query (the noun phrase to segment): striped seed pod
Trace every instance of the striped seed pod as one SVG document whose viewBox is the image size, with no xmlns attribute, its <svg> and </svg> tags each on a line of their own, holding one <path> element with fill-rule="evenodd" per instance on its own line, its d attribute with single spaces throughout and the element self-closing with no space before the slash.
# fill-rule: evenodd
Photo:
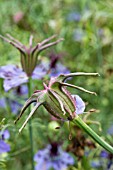
<svg viewBox="0 0 113 170">
<path fill-rule="evenodd" d="M 68 120 L 73 120 L 76 116 L 76 103 L 74 99 L 70 93 L 66 88 L 66 86 L 78 89 L 91 94 L 97 94 L 94 92 L 92 92 L 85 89 L 81 87 L 75 86 L 64 82 L 67 78 L 75 76 L 79 76 L 84 75 L 88 76 L 91 75 L 95 76 L 99 74 L 97 73 L 83 73 L 79 72 L 81 73 L 72 73 L 64 75 L 64 74 L 61 75 L 57 77 L 51 78 L 47 86 L 44 82 L 43 84 L 44 86 L 44 90 L 39 90 L 35 91 L 31 97 L 26 101 L 24 106 L 23 107 L 19 116 L 15 122 L 16 123 L 20 118 L 29 105 L 34 102 L 36 103 L 35 107 L 33 109 L 20 129 L 19 132 L 21 132 L 23 128 L 24 128 L 28 121 L 40 105 L 43 105 L 48 112 L 52 115 L 57 118 L 65 121 Z"/>
</svg>

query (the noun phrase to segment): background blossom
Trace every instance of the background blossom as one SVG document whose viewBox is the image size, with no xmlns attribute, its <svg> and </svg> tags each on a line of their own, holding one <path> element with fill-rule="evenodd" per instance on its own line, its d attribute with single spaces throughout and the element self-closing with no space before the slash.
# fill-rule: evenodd
<svg viewBox="0 0 113 170">
<path fill-rule="evenodd" d="M 8 130 L 3 130 L 5 131 L 1 131 L 0 134 L 0 154 L 7 152 L 11 151 L 10 150 L 10 145 L 6 142 L 4 141 L 8 139 L 9 139 L 10 135 Z"/>
<path fill-rule="evenodd" d="M 73 165 L 74 164 L 74 160 L 72 156 L 68 153 L 62 150 L 60 146 L 59 147 L 57 143 L 51 143 L 53 144 L 49 145 L 44 149 L 40 150 L 36 153 L 34 157 L 34 161 L 37 162 L 36 167 L 35 165 L 35 170 L 50 170 L 50 168 L 53 168 L 55 170 L 62 170 L 66 169 L 69 165 Z"/>
</svg>

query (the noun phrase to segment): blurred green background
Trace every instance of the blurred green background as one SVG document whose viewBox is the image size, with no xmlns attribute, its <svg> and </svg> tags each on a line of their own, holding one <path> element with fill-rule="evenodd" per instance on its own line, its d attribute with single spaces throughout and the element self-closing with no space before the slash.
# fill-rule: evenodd
<svg viewBox="0 0 113 170">
<path fill-rule="evenodd" d="M 70 89 L 74 93 L 79 94 L 87 104 L 86 111 L 93 108 L 98 109 L 100 112 L 92 114 L 90 117 L 91 120 L 99 121 L 102 126 L 102 130 L 101 134 L 106 136 L 107 130 L 113 123 L 113 1 L 111 0 L 78 0 L 55 0 L 57 1 L 49 0 L 5 0 L 0 0 L 0 34 L 4 36 L 7 32 L 27 46 L 29 37 L 32 34 L 34 37 L 34 44 L 40 42 L 44 39 L 49 37 L 54 34 L 64 38 L 63 42 L 41 53 L 42 58 L 44 57 L 48 57 L 48 53 L 52 50 L 63 55 L 61 59 L 62 64 L 69 68 L 71 72 L 98 72 L 100 75 L 100 77 L 85 77 L 75 78 L 71 80 L 74 84 L 96 92 L 97 96 L 90 95 L 79 91 Z M 8 64 L 19 64 L 20 59 L 19 54 L 13 47 L 4 41 L 0 40 L 0 66 Z M 42 145 L 46 141 L 41 141 L 46 139 L 47 133 L 45 132 L 47 127 L 47 120 L 42 127 L 42 122 L 44 122 L 44 114 L 38 125 L 36 125 L 36 118 L 34 121 L 35 126 L 39 126 L 38 129 L 41 133 L 42 139 L 40 135 L 38 145 Z M 100 133 L 97 125 L 91 125 L 95 130 L 96 132 Z M 19 136 L 20 144 L 17 145 L 21 145 L 21 144 L 25 142 L 21 140 L 22 136 Z M 12 139 L 14 136 L 14 142 L 16 138 L 12 132 Z M 59 138 L 57 131 L 57 138 Z M 28 138 L 26 137 L 26 143 Z M 26 157 L 21 159 L 27 159 Z M 27 164 L 25 168 L 27 170 Z M 37 142 L 34 143 L 37 145 Z M 49 136 L 53 135 L 53 133 Z"/>
</svg>

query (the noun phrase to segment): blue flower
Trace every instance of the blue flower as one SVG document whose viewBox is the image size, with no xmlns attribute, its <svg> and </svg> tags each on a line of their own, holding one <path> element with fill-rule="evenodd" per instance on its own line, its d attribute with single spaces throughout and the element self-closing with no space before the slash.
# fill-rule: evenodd
<svg viewBox="0 0 113 170">
<path fill-rule="evenodd" d="M 94 168 L 98 168 L 102 167 L 102 164 L 99 160 L 95 161 L 97 160 L 91 162 L 91 166 Z"/>
<path fill-rule="evenodd" d="M 0 98 L 0 106 L 1 108 L 5 108 L 6 106 L 6 102 L 4 97 Z"/>
<path fill-rule="evenodd" d="M 103 168 L 107 170 L 112 170 L 113 166 L 113 154 L 110 153 L 104 150 L 102 152 L 101 150 L 100 157 L 98 159 L 91 162 L 91 166 L 95 168 Z"/>
<path fill-rule="evenodd" d="M 84 30 L 83 30 L 80 28 L 76 29 L 75 29 L 73 33 L 73 39 L 78 42 L 81 42 L 85 36 L 85 34 Z"/>
<path fill-rule="evenodd" d="M 9 102 L 11 109 L 12 113 L 14 114 L 18 114 L 20 110 L 20 109 L 22 106 L 23 105 L 18 102 L 13 100 L 11 102 L 10 100 L 10 104 Z"/>
<path fill-rule="evenodd" d="M 67 20 L 70 21 L 78 21 L 76 22 L 80 21 L 81 17 L 81 14 L 78 12 L 72 12 L 68 14 Z"/>
<path fill-rule="evenodd" d="M 12 87 L 13 88 L 17 87 L 24 83 L 27 83 L 28 82 L 28 78 L 27 74 L 23 71 L 22 70 L 22 69 L 15 65 L 8 65 L 4 66 L 1 66 L 0 69 L 0 78 L 3 78 L 4 80 L 4 84 L 3 84 L 5 91 L 9 91 Z M 46 73 L 46 70 L 40 66 L 36 67 L 32 75 L 32 78 L 35 79 L 39 79 L 43 77 Z"/>
<path fill-rule="evenodd" d="M 23 86 L 19 86 L 13 90 L 9 93 L 9 96 L 5 97 L 1 97 L 0 100 L 0 107 L 4 109 L 6 109 L 8 104 L 8 106 L 9 106 L 12 113 L 16 114 L 20 112 L 20 108 L 22 107 L 22 103 L 21 105 L 20 101 L 25 100 L 26 100 L 28 92 L 28 89 L 26 85 L 21 85 Z"/>
<path fill-rule="evenodd" d="M 7 130 L 2 131 L 0 133 L 0 137 L 1 135 L 3 140 L 8 139 L 9 139 L 10 135 L 9 131 Z"/>
<path fill-rule="evenodd" d="M 100 154 L 100 157 L 104 158 L 108 158 L 109 157 L 109 153 L 108 152 L 104 150 L 104 152 L 103 150 Z"/>
<path fill-rule="evenodd" d="M 26 125 L 29 120 L 38 108 L 42 105 L 48 112 L 49 113 L 56 118 L 57 118 L 63 121 L 72 121 L 76 116 L 76 114 L 80 114 L 84 112 L 85 106 L 85 105 L 81 98 L 80 97 L 75 95 L 76 96 L 71 95 L 71 93 L 65 88 L 67 87 L 71 87 L 94 95 L 97 93 L 89 91 L 81 87 L 66 83 L 66 79 L 67 79 L 74 76 L 88 75 L 92 75 L 95 76 L 99 74 L 97 73 L 83 73 L 80 72 L 76 73 L 62 74 L 57 77 L 52 77 L 46 86 L 45 82 L 44 84 L 43 82 L 44 89 L 42 90 L 36 90 L 33 94 L 25 103 L 19 115 L 15 121 L 15 125 L 16 124 L 30 104 L 35 102 L 36 104 L 25 121 L 22 126 L 19 130 L 20 133 L 22 130 Z"/>
<path fill-rule="evenodd" d="M 7 152 L 11 151 L 10 150 L 10 145 L 5 142 L 5 140 L 9 139 L 10 135 L 8 130 L 3 130 L 5 131 L 1 131 L 0 134 L 0 154 Z"/>
<path fill-rule="evenodd" d="M 0 139 L 0 154 L 7 152 L 11 151 L 10 150 L 10 145 L 5 142 L 4 141 Z"/>
<path fill-rule="evenodd" d="M 48 145 L 45 149 L 41 150 L 40 150 L 36 153 L 34 157 L 34 161 L 37 163 L 35 167 L 35 170 L 50 170 L 50 168 L 53 168 L 55 170 L 61 170 L 66 169 L 69 165 L 73 165 L 74 164 L 74 160 L 72 156 L 68 153 L 62 150 L 61 147 L 55 142 L 50 145 Z"/>
<path fill-rule="evenodd" d="M 55 77 L 60 75 L 61 74 L 66 74 L 70 73 L 69 69 L 68 69 L 63 65 L 61 63 L 57 63 L 55 68 L 51 69 L 50 76 L 51 77 Z"/>
<path fill-rule="evenodd" d="M 17 66 L 13 65 L 8 65 L 0 67 L 0 78 L 3 78 L 4 79 L 4 83 L 3 86 L 5 90 L 6 91 L 11 90 L 9 89 L 14 88 L 22 84 L 27 82 L 28 80 L 28 78 L 25 72 L 21 71 L 23 70 L 21 69 Z"/>
<path fill-rule="evenodd" d="M 17 87 L 23 84 L 28 82 L 28 78 L 27 74 L 23 71 L 22 70 L 22 69 L 15 65 L 8 65 L 4 66 L 1 66 L 0 69 L 0 78 L 3 78 L 4 80 L 3 86 L 5 91 L 7 92 L 8 91 L 13 88 Z M 34 70 L 32 74 L 32 78 L 35 79 L 39 79 L 43 78 L 47 73 L 49 69 L 50 70 L 49 66 L 49 62 L 43 62 L 39 64 Z M 49 76 L 51 77 L 60 75 L 62 73 L 69 73 L 69 71 L 66 67 L 59 63 L 57 63 L 55 68 L 51 69 Z"/>
<path fill-rule="evenodd" d="M 106 166 L 107 164 L 107 170 L 112 170 L 113 162 L 113 154 L 106 152 L 108 151 L 103 150 L 100 154 L 100 157 L 106 159 L 107 161 Z"/>
<path fill-rule="evenodd" d="M 108 134 L 113 135 L 113 124 L 108 130 Z"/>
<path fill-rule="evenodd" d="M 85 105 L 84 101 L 79 97 L 81 96 L 76 95 L 72 95 L 73 98 L 75 102 L 76 108 L 76 114 L 82 114 L 83 113 L 85 109 Z"/>
<path fill-rule="evenodd" d="M 64 65 L 59 62 L 58 63 L 59 59 L 64 55 L 60 54 L 59 54 L 52 52 L 49 54 L 50 61 L 46 64 L 46 66 L 50 72 L 49 75 L 51 77 L 55 77 L 60 75 L 61 74 L 65 74 L 70 73 L 69 69 L 67 69 Z"/>
<path fill-rule="evenodd" d="M 20 109 L 22 106 L 22 104 L 18 104 L 20 103 L 15 100 L 14 100 L 7 98 L 3 97 L 1 98 L 0 99 L 0 107 L 5 109 L 7 106 L 7 102 L 9 107 L 10 105 L 10 108 L 12 112 L 12 113 L 17 114 L 20 110 Z"/>
</svg>

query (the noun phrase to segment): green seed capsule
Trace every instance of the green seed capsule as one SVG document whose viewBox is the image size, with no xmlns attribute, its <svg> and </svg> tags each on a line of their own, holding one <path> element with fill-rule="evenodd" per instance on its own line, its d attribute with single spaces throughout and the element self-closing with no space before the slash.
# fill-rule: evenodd
<svg viewBox="0 0 113 170">
<path fill-rule="evenodd" d="M 20 118 L 24 112 L 31 103 L 36 102 L 36 104 L 32 111 L 30 113 L 26 120 L 20 129 L 19 131 L 20 133 L 31 117 L 41 104 L 42 105 L 43 105 L 48 112 L 55 117 L 62 120 L 73 120 L 76 116 L 76 105 L 75 101 L 68 90 L 67 91 L 66 86 L 78 89 L 91 94 L 96 94 L 93 92 L 91 92 L 80 87 L 69 84 L 64 82 L 68 77 L 78 76 L 85 75 L 89 76 L 90 75 L 96 76 L 99 73 L 69 73 L 71 74 L 62 75 L 50 79 L 48 86 L 46 84 L 42 84 L 44 85 L 44 89 L 35 91 L 31 97 L 26 101 L 23 107 L 19 116 L 15 122 L 16 123 Z"/>
</svg>

